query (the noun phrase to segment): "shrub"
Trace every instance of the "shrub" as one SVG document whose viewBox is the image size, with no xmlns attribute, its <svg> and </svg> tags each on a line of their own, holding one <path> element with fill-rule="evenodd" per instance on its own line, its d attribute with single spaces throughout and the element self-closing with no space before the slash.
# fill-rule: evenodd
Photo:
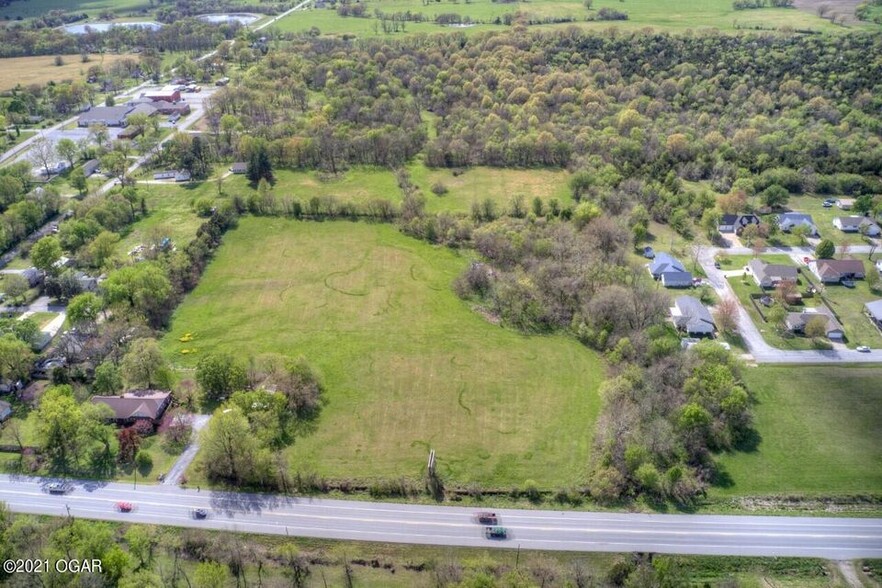
<svg viewBox="0 0 882 588">
<path fill-rule="evenodd" d="M 440 182 L 436 182 L 431 188 L 431 190 L 435 195 L 440 196 L 444 195 L 444 194 L 448 193 L 448 188 L 444 184 Z"/>
<path fill-rule="evenodd" d="M 143 473 L 148 472 L 152 469 L 153 465 L 153 460 L 151 456 L 144 451 L 139 451 L 136 455 L 135 459 L 135 463 L 139 471 Z"/>
</svg>

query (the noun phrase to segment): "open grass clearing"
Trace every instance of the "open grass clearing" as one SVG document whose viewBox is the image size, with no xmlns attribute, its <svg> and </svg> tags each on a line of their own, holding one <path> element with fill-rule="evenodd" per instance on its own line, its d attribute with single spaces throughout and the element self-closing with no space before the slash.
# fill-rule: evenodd
<svg viewBox="0 0 882 588">
<path fill-rule="evenodd" d="M 192 205 L 195 199 L 202 198 L 216 199 L 217 190 L 209 181 L 201 185 L 193 185 L 193 188 L 177 185 L 140 184 L 139 189 L 144 196 L 148 211 L 148 215 L 132 225 L 129 231 L 117 246 L 117 256 L 124 257 L 136 246 L 156 242 L 166 237 L 170 238 L 176 247 L 182 248 L 194 238 L 199 227 L 205 220 L 197 215 Z"/>
<path fill-rule="evenodd" d="M 176 311 L 170 330 L 162 342 L 167 355 L 181 367 L 192 367 L 200 356 L 213 350 L 268 352 L 305 356 L 323 374 L 327 401 L 313 434 L 298 439 L 289 452 L 293 469 L 338 478 L 421 476 L 429 448 L 437 450 L 439 467 L 446 480 L 457 483 L 477 482 L 485 486 L 511 486 L 533 478 L 542 489 L 577 483 L 586 471 L 592 430 L 600 406 L 596 390 L 605 373 L 598 356 L 566 336 L 528 337 L 490 323 L 453 295 L 449 285 L 469 261 L 454 252 L 410 239 L 389 225 L 360 222 L 305 222 L 247 217 L 226 238 L 199 285 Z M 185 346 L 198 352 L 181 356 L 180 336 L 189 332 L 196 338 Z"/>
<path fill-rule="evenodd" d="M 563 207 L 572 202 L 568 187 L 569 173 L 563 170 L 549 169 L 507 169 L 483 167 L 468 168 L 457 172 L 447 169 L 431 169 L 416 161 L 408 167 L 412 182 L 420 188 L 426 199 L 426 209 L 430 212 L 469 213 L 473 202 L 480 202 L 488 198 L 494 201 L 497 211 L 501 213 L 509 208 L 513 195 L 524 196 L 524 204 L 529 209 L 534 198 L 538 197 L 546 203 L 555 198 Z M 305 206 L 311 198 L 332 196 L 342 203 L 347 202 L 363 205 L 374 199 L 383 199 L 398 204 L 403 198 L 393 171 L 386 168 L 356 166 L 336 175 L 312 171 L 276 170 L 272 193 L 278 198 L 290 197 L 300 200 Z M 240 196 L 246 198 L 257 192 L 243 175 L 229 175 L 223 180 L 222 189 L 225 196 Z M 151 188 L 166 190 L 170 193 L 177 189 L 188 190 L 194 197 L 217 196 L 217 184 L 213 179 L 179 188 L 170 184 L 167 188 L 152 183 Z M 449 190 L 439 197 L 432 192 L 432 187 L 440 182 Z"/>
<path fill-rule="evenodd" d="M 761 438 L 755 451 L 741 451 L 721 456 L 720 463 L 732 485 L 713 487 L 712 495 L 814 494 L 819 495 L 877 493 L 882 486 L 882 388 L 882 369 L 877 366 L 846 365 L 842 366 L 763 366 L 747 370 L 744 375 L 749 388 L 758 400 L 754 408 L 755 427 Z"/>
<path fill-rule="evenodd" d="M 88 69 L 94 65 L 100 65 L 106 68 L 118 61 L 126 59 L 138 60 L 138 55 L 132 54 L 108 54 L 91 54 L 89 62 L 82 63 L 80 55 L 62 55 L 64 65 L 59 66 L 55 65 L 55 57 L 50 55 L 42 56 L 6 58 L 0 59 L 0 91 L 10 90 L 18 86 L 26 87 L 33 84 L 44 85 L 50 82 L 58 83 L 67 80 L 85 80 Z M 17 2 L 13 5 L 29 4 Z"/>
<path fill-rule="evenodd" d="M 596 0 L 589 11 L 580 0 L 537 0 L 529 2 L 499 3 L 488 0 L 473 0 L 468 3 L 434 2 L 425 3 L 420 0 L 365 0 L 367 18 L 340 17 L 333 9 L 316 9 L 295 12 L 279 22 L 278 26 L 284 31 L 301 32 L 316 26 L 323 34 L 350 34 L 362 37 L 384 37 L 410 34 L 453 31 L 470 33 L 509 28 L 495 23 L 505 15 L 521 12 L 534 21 L 544 18 L 572 18 L 574 22 L 538 25 L 542 28 L 576 25 L 581 28 L 604 30 L 613 27 L 625 30 L 635 30 L 651 27 L 668 31 L 709 28 L 727 31 L 764 29 L 773 30 L 782 28 L 807 29 L 823 32 L 846 32 L 856 30 L 878 30 L 880 26 L 868 23 L 856 23 L 846 27 L 834 24 L 811 11 L 777 8 L 735 11 L 730 0 L 711 0 L 687 3 L 677 0 L 629 0 L 624 4 L 615 0 Z M 377 8 L 385 13 L 406 12 L 425 14 L 430 22 L 418 23 L 406 22 L 405 32 L 384 33 L 380 21 L 373 16 Z M 474 26 L 459 28 L 443 27 L 432 22 L 438 14 L 455 13 L 481 23 Z M 595 17 L 601 8 L 608 8 L 628 13 L 628 21 L 585 21 L 590 17 Z"/>
</svg>

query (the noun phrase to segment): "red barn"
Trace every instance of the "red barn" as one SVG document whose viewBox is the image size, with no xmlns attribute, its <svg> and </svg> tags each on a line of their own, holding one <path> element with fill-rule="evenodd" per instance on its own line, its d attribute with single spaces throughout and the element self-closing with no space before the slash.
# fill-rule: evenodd
<svg viewBox="0 0 882 588">
<path fill-rule="evenodd" d="M 157 90 L 146 92 L 141 96 L 148 98 L 153 101 L 179 102 L 181 98 L 181 93 L 177 86 L 168 85 Z"/>
</svg>

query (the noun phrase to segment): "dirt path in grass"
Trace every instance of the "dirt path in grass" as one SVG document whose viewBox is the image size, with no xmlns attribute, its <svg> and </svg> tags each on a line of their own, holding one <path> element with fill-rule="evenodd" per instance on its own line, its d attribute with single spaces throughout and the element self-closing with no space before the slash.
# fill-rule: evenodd
<svg viewBox="0 0 882 588">
<path fill-rule="evenodd" d="M 838 570 L 839 570 L 848 586 L 852 588 L 863 588 L 864 584 L 860 580 L 857 574 L 853 561 L 846 560 L 836 562 Z"/>
</svg>

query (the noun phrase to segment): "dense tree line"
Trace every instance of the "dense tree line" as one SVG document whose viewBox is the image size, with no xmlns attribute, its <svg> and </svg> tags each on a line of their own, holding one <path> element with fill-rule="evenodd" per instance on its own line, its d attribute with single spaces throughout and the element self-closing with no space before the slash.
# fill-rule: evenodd
<svg viewBox="0 0 882 588">
<path fill-rule="evenodd" d="M 306 37 L 256 64 L 241 86 L 225 90 L 215 100 L 211 115 L 217 122 L 225 114 L 237 115 L 244 126 L 272 141 L 277 162 L 285 166 L 336 169 L 343 163 L 397 163 L 424 148 L 428 165 L 455 167 L 471 165 L 568 167 L 596 172 L 609 164 L 623 177 L 662 180 L 671 172 L 685 180 L 709 180 L 718 191 L 727 192 L 738 178 L 778 167 L 824 173 L 872 174 L 882 167 L 882 146 L 879 141 L 879 66 L 871 56 L 882 54 L 882 41 L 874 35 L 800 37 L 642 34 L 592 35 L 573 30 L 550 32 L 462 36 L 456 34 L 391 41 L 348 42 Z M 420 112 L 434 112 L 437 137 L 429 140 Z"/>
<path fill-rule="evenodd" d="M 56 188 L 49 186 L 31 189 L 30 165 L 23 162 L 9 165 L 0 170 L 0 228 L 0 251 L 4 251 L 15 245 L 42 225 L 52 216 L 56 215 L 61 201 Z"/>
</svg>

